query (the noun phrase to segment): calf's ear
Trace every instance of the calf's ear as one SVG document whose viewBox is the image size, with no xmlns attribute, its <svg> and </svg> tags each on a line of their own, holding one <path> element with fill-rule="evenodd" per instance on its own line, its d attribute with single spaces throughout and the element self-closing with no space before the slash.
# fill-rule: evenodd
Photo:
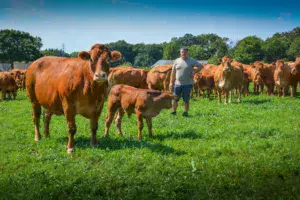
<svg viewBox="0 0 300 200">
<path fill-rule="evenodd" d="M 78 58 L 80 58 L 84 60 L 89 60 L 91 57 L 89 53 L 85 51 L 81 51 L 78 55 Z"/>
<path fill-rule="evenodd" d="M 112 51 L 111 54 L 111 61 L 114 61 L 112 62 L 116 61 L 122 57 L 122 54 L 118 51 Z"/>
<path fill-rule="evenodd" d="M 176 95 L 171 95 L 171 97 L 173 100 L 177 100 L 178 98 L 178 96 Z"/>
<path fill-rule="evenodd" d="M 218 58 L 218 62 L 221 63 L 222 63 L 222 59 L 220 58 Z"/>
</svg>

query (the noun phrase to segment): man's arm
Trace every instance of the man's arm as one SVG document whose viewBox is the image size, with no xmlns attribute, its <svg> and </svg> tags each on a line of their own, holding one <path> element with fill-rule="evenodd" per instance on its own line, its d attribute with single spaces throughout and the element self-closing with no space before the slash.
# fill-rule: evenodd
<svg viewBox="0 0 300 200">
<path fill-rule="evenodd" d="M 204 67 L 203 65 L 196 60 L 195 61 L 195 65 L 193 65 L 197 67 L 197 69 L 195 69 L 192 73 L 192 77 L 198 72 L 202 70 Z"/>
<path fill-rule="evenodd" d="M 173 67 L 171 73 L 170 77 L 169 90 L 172 92 L 175 81 L 176 75 L 176 71 Z"/>
</svg>

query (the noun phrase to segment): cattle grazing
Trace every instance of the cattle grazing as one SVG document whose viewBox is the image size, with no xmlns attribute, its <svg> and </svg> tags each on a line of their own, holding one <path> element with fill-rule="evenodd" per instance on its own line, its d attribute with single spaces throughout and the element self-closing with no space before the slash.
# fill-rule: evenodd
<svg viewBox="0 0 300 200">
<path fill-rule="evenodd" d="M 260 61 L 257 61 L 253 64 L 255 68 L 255 73 L 256 79 L 260 81 L 261 80 L 264 85 L 267 89 L 267 95 L 272 95 L 274 91 L 274 85 L 275 87 L 274 78 L 275 65 L 274 63 L 270 64 L 264 64 L 264 63 Z"/>
<path fill-rule="evenodd" d="M 230 91 L 230 102 L 232 102 L 232 94 L 231 90 L 235 89 L 236 87 L 238 90 L 238 102 L 241 102 L 241 96 L 244 79 L 244 73 L 243 66 L 241 65 L 236 66 L 231 64 L 233 60 L 230 58 L 226 56 L 224 56 L 221 60 L 219 57 L 218 61 L 221 63 L 215 73 L 214 76 L 215 87 L 216 87 L 218 94 L 218 102 L 221 103 L 221 99 L 222 93 L 225 93 L 225 102 L 223 103 L 227 104 L 228 102 L 228 95 Z"/>
<path fill-rule="evenodd" d="M 162 91 L 169 91 L 170 76 L 171 76 L 172 65 L 166 65 L 164 66 L 157 66 L 153 68 L 148 72 L 147 79 L 146 81 L 149 89 L 159 90 Z"/>
<path fill-rule="evenodd" d="M 2 100 L 4 100 L 6 99 L 6 95 L 8 95 L 8 99 L 11 99 L 11 92 L 12 94 L 14 99 L 16 99 L 17 91 L 18 88 L 14 78 L 11 74 L 12 73 L 6 72 L 0 72 L 0 89 L 2 93 Z"/>
<path fill-rule="evenodd" d="M 115 85 L 120 84 L 124 84 L 132 86 L 138 88 L 147 88 L 147 82 L 146 84 L 147 74 L 148 73 L 146 70 L 142 69 L 136 69 L 132 67 L 117 67 L 115 68 L 111 68 L 108 76 L 109 88 L 110 88 Z"/>
<path fill-rule="evenodd" d="M 33 119 L 35 130 L 35 141 L 39 141 L 41 137 L 39 129 L 39 124 L 41 112 L 41 106 L 45 107 L 44 128 L 45 137 L 49 136 L 49 125 L 52 114 L 63 115 L 67 118 L 69 138 L 67 146 L 69 154 L 75 150 L 74 143 L 74 136 L 76 132 L 76 127 L 75 118 L 76 114 L 80 114 L 90 120 L 91 138 L 90 142 L 92 146 L 97 144 L 96 133 L 98 126 L 98 119 L 101 113 L 103 107 L 105 96 L 107 92 L 108 83 L 107 79 L 111 60 L 115 61 L 121 57 L 121 53 L 117 51 L 111 52 L 106 45 L 99 44 L 94 44 L 89 52 L 82 51 L 78 54 L 78 58 L 66 58 L 49 56 L 40 58 L 32 63 L 28 69 L 26 79 L 26 88 L 27 94 L 31 102 L 33 110 Z"/>
<path fill-rule="evenodd" d="M 142 140 L 143 119 L 146 119 L 147 124 L 148 128 L 149 137 L 153 136 L 152 135 L 152 118 L 156 116 L 160 113 L 162 109 L 170 109 L 172 106 L 171 101 L 177 99 L 177 96 L 167 92 L 163 92 L 155 90 L 145 89 L 141 89 L 121 84 L 122 85 L 115 85 L 111 90 L 109 94 L 108 101 L 108 114 L 106 119 L 106 123 L 105 136 L 108 136 L 110 126 L 115 115 L 117 113 L 115 120 L 119 135 L 122 135 L 121 124 L 122 118 L 126 112 L 129 116 L 133 113 L 137 115 L 138 125 L 138 140 Z"/>
</svg>

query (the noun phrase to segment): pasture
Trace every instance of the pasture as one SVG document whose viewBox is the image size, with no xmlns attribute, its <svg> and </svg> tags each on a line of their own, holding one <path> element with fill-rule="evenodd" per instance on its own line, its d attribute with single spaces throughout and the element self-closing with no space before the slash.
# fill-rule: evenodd
<svg viewBox="0 0 300 200">
<path fill-rule="evenodd" d="M 191 100 L 190 116 L 186 118 L 181 116 L 183 109 L 181 101 L 177 116 L 170 116 L 170 110 L 165 110 L 157 117 L 153 119 L 153 138 L 148 138 L 146 123 L 143 132 L 143 141 L 138 142 L 136 120 L 134 115 L 130 118 L 124 117 L 122 125 L 124 136 L 120 137 L 116 132 L 116 126 L 112 124 L 109 138 L 103 138 L 106 113 L 106 104 L 99 120 L 99 128 L 96 135 L 99 140 L 99 146 L 93 149 L 89 143 L 90 136 L 89 121 L 78 114 L 76 118 L 78 128 L 75 138 L 76 153 L 66 154 L 66 147 L 68 135 L 66 122 L 64 116 L 53 116 L 50 126 L 50 138 L 44 138 L 38 143 L 34 142 L 34 130 L 31 115 L 31 106 L 25 92 L 19 90 L 17 100 L 4 101 L 0 102 L 0 136 L 1 142 L 0 155 L 0 199 L 198 199 L 300 199 L 300 96 L 294 99 L 289 97 L 281 98 L 274 96 L 269 97 L 265 95 L 244 97 L 241 104 L 234 103 L 227 105 L 217 104 L 217 99 L 212 100 L 196 98 Z M 41 119 L 41 130 L 43 130 L 43 123 Z"/>
</svg>

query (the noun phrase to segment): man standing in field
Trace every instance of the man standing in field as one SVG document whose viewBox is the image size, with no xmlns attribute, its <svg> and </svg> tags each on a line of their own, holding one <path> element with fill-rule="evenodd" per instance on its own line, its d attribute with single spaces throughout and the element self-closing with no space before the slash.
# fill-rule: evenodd
<svg viewBox="0 0 300 200">
<path fill-rule="evenodd" d="M 201 64 L 196 60 L 192 58 L 188 57 L 188 49 L 186 48 L 181 48 L 180 51 L 180 57 L 176 59 L 173 65 L 171 75 L 170 83 L 169 87 L 170 91 L 171 91 L 178 96 L 178 99 L 172 102 L 172 109 L 173 109 L 171 113 L 172 115 L 176 115 L 177 106 L 182 94 L 182 97 L 184 102 L 184 106 L 185 110 L 183 114 L 183 116 L 188 116 L 189 105 L 190 95 L 192 88 L 194 82 L 193 79 L 194 74 L 201 70 L 204 66 Z M 194 70 L 194 66 L 198 67 L 196 68 L 198 69 Z"/>
</svg>

